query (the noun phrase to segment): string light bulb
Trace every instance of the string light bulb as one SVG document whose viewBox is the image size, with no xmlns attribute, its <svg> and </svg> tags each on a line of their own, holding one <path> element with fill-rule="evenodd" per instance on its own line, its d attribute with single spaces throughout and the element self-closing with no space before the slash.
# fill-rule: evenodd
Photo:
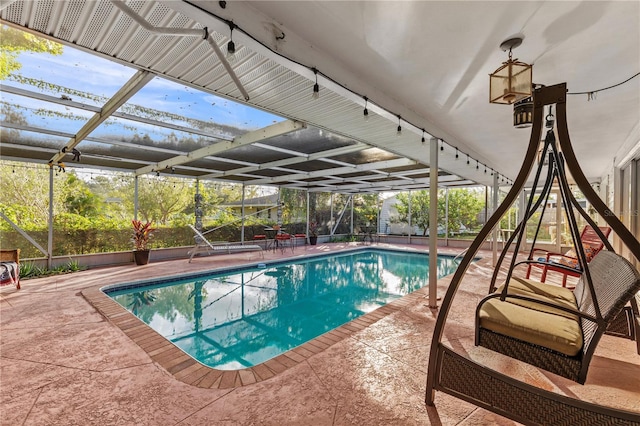
<svg viewBox="0 0 640 426">
<path fill-rule="evenodd" d="M 317 73 L 318 75 L 318 70 L 315 68 L 313 68 L 313 71 L 315 75 L 315 83 L 313 87 L 312 99 L 318 99 L 319 97 L 319 87 Z"/>
<path fill-rule="evenodd" d="M 235 26 L 236 25 L 232 22 L 229 23 L 230 31 L 230 39 L 228 43 L 227 44 L 227 55 L 226 55 L 228 60 L 233 60 L 235 57 L 236 47 L 235 49 L 235 44 L 233 41 L 232 36 Z"/>
<path fill-rule="evenodd" d="M 422 129 L 422 133 L 421 142 L 424 144 L 426 142 L 425 135 L 425 131 L 426 130 Z"/>
<path fill-rule="evenodd" d="M 365 96 L 364 95 L 365 104 L 363 112 L 364 121 L 367 122 L 369 121 L 369 112 L 367 108 L 368 100 L 369 99 Z"/>
<path fill-rule="evenodd" d="M 400 137 L 402 133 L 402 128 L 400 123 L 401 119 L 401 117 L 402 116 L 398 115 L 398 124 L 397 129 L 396 136 Z"/>
<path fill-rule="evenodd" d="M 456 147 L 456 152 L 455 156 L 456 160 L 460 157 L 459 156 L 458 150 Z"/>
<path fill-rule="evenodd" d="M 469 165 L 470 163 L 469 159 L 469 155 L 467 153 L 467 159 L 466 164 Z"/>
<path fill-rule="evenodd" d="M 444 142 L 445 141 L 441 140 L 441 144 L 440 151 L 444 151 L 444 145 L 443 147 Z"/>
</svg>

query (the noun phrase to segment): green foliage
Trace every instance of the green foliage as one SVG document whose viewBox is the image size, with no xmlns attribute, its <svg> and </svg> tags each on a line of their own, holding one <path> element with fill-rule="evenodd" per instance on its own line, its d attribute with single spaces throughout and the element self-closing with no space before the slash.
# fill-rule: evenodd
<svg viewBox="0 0 640 426">
<path fill-rule="evenodd" d="M 78 261 L 72 259 L 71 261 L 70 259 L 66 266 L 66 270 L 70 272 L 75 272 L 85 269 L 79 265 Z"/>
<path fill-rule="evenodd" d="M 516 207 L 511 207 L 503 217 L 501 218 L 500 223 L 500 229 L 514 229 L 517 225 L 516 219 L 517 209 Z"/>
<path fill-rule="evenodd" d="M 49 276 L 54 275 L 70 273 L 80 271 L 86 269 L 86 268 L 80 266 L 76 260 L 70 260 L 65 264 L 56 266 L 49 269 L 41 267 L 32 262 L 24 262 L 20 264 L 20 275 L 21 279 L 25 279 Z"/>
<path fill-rule="evenodd" d="M 47 39 L 41 38 L 26 32 L 2 25 L 0 28 L 0 80 L 4 80 L 12 73 L 19 71 L 21 66 L 18 60 L 18 54 L 25 51 L 39 53 L 48 53 L 54 55 L 61 55 L 63 50 L 63 46 Z"/>
<path fill-rule="evenodd" d="M 67 181 L 64 187 L 64 201 L 66 209 L 69 213 L 73 213 L 87 217 L 96 217 L 103 208 L 102 203 L 98 196 L 93 193 L 86 183 L 82 181 L 73 173 L 69 173 L 67 176 Z"/>
<path fill-rule="evenodd" d="M 48 166 L 26 168 L 15 162 L 0 161 L 0 192 L 2 196 L 2 211 L 14 222 L 27 231 L 46 228 L 48 223 L 49 209 L 49 184 Z M 11 229 L 5 221 L 0 221 L 0 230 Z"/>
<path fill-rule="evenodd" d="M 58 214 L 54 218 L 54 229 L 63 231 L 68 230 L 87 230 L 93 227 L 92 221 L 89 219 L 80 215 L 73 213 L 65 213 L 67 212 Z"/>
<path fill-rule="evenodd" d="M 359 228 L 363 226 L 367 226 L 376 223 L 378 215 L 378 202 L 379 198 L 377 194 L 358 194 L 354 196 L 354 226 Z"/>
<path fill-rule="evenodd" d="M 282 188 L 280 192 L 280 199 L 283 203 L 283 223 L 306 222 L 306 191 L 287 188 Z"/>
<path fill-rule="evenodd" d="M 417 226 L 419 229 L 423 229 L 423 235 L 426 235 L 429 226 L 430 208 L 430 198 L 429 191 L 423 190 L 407 193 L 401 193 L 396 196 L 398 202 L 394 205 L 398 214 L 390 219 L 393 223 L 408 222 L 409 214 L 409 199 L 411 202 L 411 221 L 412 225 Z M 440 208 L 441 199 L 438 203 Z"/>
<path fill-rule="evenodd" d="M 480 225 L 477 219 L 478 215 L 484 206 L 484 200 L 479 190 L 471 189 L 448 189 L 448 214 L 446 214 L 447 204 L 446 190 L 440 189 L 438 193 L 438 212 L 439 224 L 444 226 L 446 217 L 450 235 L 457 233 L 460 229 L 461 225 L 469 229 L 475 229 Z M 429 228 L 430 210 L 430 199 L 429 190 L 411 191 L 411 223 L 421 229 L 424 236 Z M 395 206 L 398 214 L 390 220 L 396 223 L 407 222 L 409 209 L 409 193 L 401 193 L 396 196 L 398 201 Z"/>
<path fill-rule="evenodd" d="M 139 179 L 138 192 L 138 201 L 139 215 L 146 221 L 154 221 L 159 224 L 164 225 L 168 224 L 172 215 L 183 212 L 189 205 L 195 192 L 192 188 L 188 188 L 189 184 L 186 181 L 177 183 L 175 178 L 169 179 L 162 177 L 149 176 L 144 179 Z M 133 196 L 126 199 L 125 203 L 133 211 Z M 131 183 L 131 194 L 133 194 L 133 180 Z"/>
<path fill-rule="evenodd" d="M 449 189 L 448 202 L 448 228 L 450 233 L 457 233 L 461 225 L 469 229 L 475 229 L 479 227 L 478 216 L 481 211 L 484 207 L 484 198 L 482 194 L 479 190 L 460 189 Z M 439 190 L 439 215 L 444 218 L 445 212 L 444 206 L 440 207 L 440 200 L 445 197 L 444 190 Z"/>
<path fill-rule="evenodd" d="M 20 265 L 20 279 L 26 279 L 44 275 L 44 269 L 38 266 L 32 262 L 22 262 Z"/>
</svg>

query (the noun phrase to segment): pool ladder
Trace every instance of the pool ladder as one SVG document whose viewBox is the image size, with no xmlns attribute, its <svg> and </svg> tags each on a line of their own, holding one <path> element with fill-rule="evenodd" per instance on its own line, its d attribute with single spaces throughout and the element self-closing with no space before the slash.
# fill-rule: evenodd
<svg viewBox="0 0 640 426">
<path fill-rule="evenodd" d="M 458 254 L 454 257 L 453 262 L 454 262 L 458 259 L 466 254 L 470 248 L 469 246 L 468 248 L 467 248 Z"/>
</svg>

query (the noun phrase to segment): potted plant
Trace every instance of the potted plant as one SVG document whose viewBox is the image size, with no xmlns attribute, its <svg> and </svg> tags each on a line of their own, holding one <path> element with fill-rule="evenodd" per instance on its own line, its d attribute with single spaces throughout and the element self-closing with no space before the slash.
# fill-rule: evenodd
<svg viewBox="0 0 640 426">
<path fill-rule="evenodd" d="M 309 241 L 310 245 L 315 245 L 317 244 L 318 232 L 318 223 L 314 221 L 309 223 Z"/>
<path fill-rule="evenodd" d="M 152 227 L 152 222 L 148 221 L 143 223 L 142 221 L 134 219 L 132 220 L 133 232 L 132 241 L 134 244 L 134 258 L 137 265 L 144 265 L 148 263 L 149 259 L 149 251 L 148 245 L 151 235 L 156 229 Z"/>
</svg>

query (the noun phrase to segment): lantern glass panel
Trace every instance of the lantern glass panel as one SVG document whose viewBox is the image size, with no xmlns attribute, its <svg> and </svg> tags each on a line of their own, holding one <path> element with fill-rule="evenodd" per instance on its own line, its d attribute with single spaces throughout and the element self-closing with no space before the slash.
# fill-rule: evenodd
<svg viewBox="0 0 640 426">
<path fill-rule="evenodd" d="M 508 61 L 494 72 L 490 77 L 490 103 L 510 104 L 531 96 L 532 90 L 532 69 L 531 65 L 515 61 Z"/>
</svg>

